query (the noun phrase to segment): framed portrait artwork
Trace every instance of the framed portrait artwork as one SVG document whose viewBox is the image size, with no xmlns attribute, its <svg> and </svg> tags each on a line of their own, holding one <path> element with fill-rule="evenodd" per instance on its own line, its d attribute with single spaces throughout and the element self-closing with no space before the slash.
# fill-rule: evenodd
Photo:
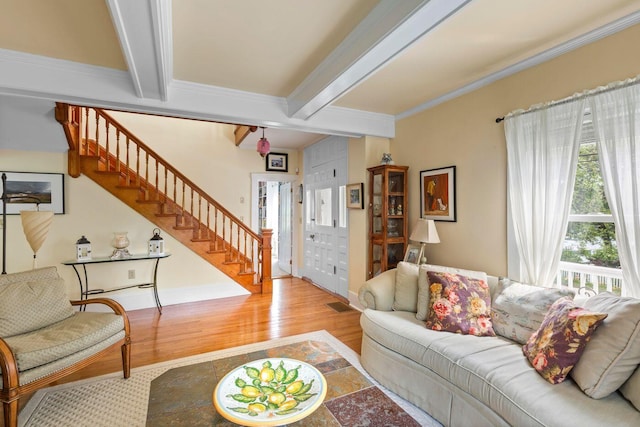
<svg viewBox="0 0 640 427">
<path fill-rule="evenodd" d="M 363 183 L 357 183 L 353 184 L 348 184 L 346 187 L 347 208 L 356 209 L 364 209 L 363 190 Z"/>
<path fill-rule="evenodd" d="M 7 197 L 6 208 L 8 215 L 18 214 L 23 210 L 35 210 L 36 204 L 42 211 L 52 211 L 56 214 L 64 214 L 64 174 L 56 173 L 34 173 L 12 172 L 4 172 L 6 175 L 6 188 L 0 188 L 0 194 L 4 194 Z M 2 212 L 2 206 L 0 203 L 0 215 Z M 1 181 L 0 187 L 3 187 Z"/>
<path fill-rule="evenodd" d="M 277 153 L 271 152 L 266 155 L 266 171 L 288 172 L 288 153 Z"/>
<path fill-rule="evenodd" d="M 420 217 L 440 221 L 445 221 L 456 222 L 456 196 L 455 192 L 456 166 L 443 167 L 443 168 L 426 170 L 420 171 Z"/>
</svg>

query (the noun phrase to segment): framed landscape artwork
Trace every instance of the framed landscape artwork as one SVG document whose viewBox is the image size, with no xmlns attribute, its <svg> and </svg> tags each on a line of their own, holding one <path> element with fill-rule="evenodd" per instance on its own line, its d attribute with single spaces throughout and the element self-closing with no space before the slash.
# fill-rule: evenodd
<svg viewBox="0 0 640 427">
<path fill-rule="evenodd" d="M 440 221 L 445 221 L 456 222 L 456 216 L 455 177 L 456 166 L 452 166 L 443 168 L 426 170 L 420 172 L 420 217 Z"/>
<path fill-rule="evenodd" d="M 266 155 L 266 171 L 288 172 L 288 153 L 275 153 L 271 152 Z"/>
<path fill-rule="evenodd" d="M 52 211 L 57 214 L 64 214 L 64 174 L 54 173 L 33 173 L 11 172 L 4 172 L 6 175 L 6 188 L 1 188 L 0 193 L 5 195 L 7 199 L 6 205 L 7 215 L 18 214 L 23 210 L 31 211 L 36 210 L 36 205 L 39 205 L 39 209 L 45 211 Z M 0 215 L 3 208 L 0 203 Z"/>
</svg>

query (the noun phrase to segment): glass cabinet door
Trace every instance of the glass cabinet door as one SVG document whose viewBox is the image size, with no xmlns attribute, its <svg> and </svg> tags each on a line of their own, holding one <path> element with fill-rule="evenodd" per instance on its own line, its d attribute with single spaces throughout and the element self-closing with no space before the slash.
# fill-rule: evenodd
<svg viewBox="0 0 640 427">
<path fill-rule="evenodd" d="M 408 166 L 380 165 L 369 168 L 369 265 L 368 273 L 370 278 L 375 276 L 386 270 L 397 267 L 398 262 L 403 260 L 407 242 L 407 205 L 408 200 L 407 193 L 407 174 Z"/>
</svg>

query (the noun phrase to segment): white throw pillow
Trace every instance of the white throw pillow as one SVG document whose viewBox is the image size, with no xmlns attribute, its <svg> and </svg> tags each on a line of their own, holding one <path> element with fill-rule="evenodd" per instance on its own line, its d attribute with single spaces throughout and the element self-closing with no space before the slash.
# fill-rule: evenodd
<svg viewBox="0 0 640 427">
<path fill-rule="evenodd" d="M 394 302 L 392 306 L 393 310 L 400 311 L 416 312 L 418 289 L 418 274 L 419 270 L 417 264 L 408 263 L 403 261 L 398 263 L 396 272 L 395 289 Z"/>
<path fill-rule="evenodd" d="M 480 279 L 487 282 L 487 274 L 483 272 L 436 265 L 423 264 L 419 266 L 418 283 L 418 294 L 416 318 L 419 320 L 426 321 L 429 313 L 429 301 L 430 297 L 429 282 L 427 276 L 427 271 L 441 272 L 448 273 L 457 274 L 475 279 Z"/>
<path fill-rule="evenodd" d="M 596 399 L 605 397 L 615 391 L 629 379 L 640 362 L 640 299 L 628 297 L 619 297 L 610 293 L 601 293 L 587 300 L 584 305 L 586 309 L 608 313 L 608 316 L 594 333 L 589 344 L 585 349 L 579 361 L 573 369 L 570 374 L 579 387 L 589 396 Z"/>
</svg>

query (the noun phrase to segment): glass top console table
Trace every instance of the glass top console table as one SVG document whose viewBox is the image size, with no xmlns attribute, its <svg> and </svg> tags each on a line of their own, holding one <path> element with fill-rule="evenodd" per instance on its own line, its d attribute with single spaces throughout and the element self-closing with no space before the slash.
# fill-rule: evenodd
<svg viewBox="0 0 640 427">
<path fill-rule="evenodd" d="M 156 305 L 159 312 L 162 313 L 162 306 L 159 299 L 157 291 L 157 272 L 160 259 L 167 258 L 171 254 L 157 255 L 152 256 L 146 254 L 138 255 L 134 254 L 129 257 L 113 259 L 109 257 L 94 258 L 90 260 L 79 261 L 73 260 L 63 262 L 64 265 L 72 266 L 77 276 L 80 288 L 81 300 L 86 300 L 88 296 L 134 288 L 152 288 L 154 295 Z M 88 280 L 87 265 L 118 262 L 144 261 L 149 260 L 154 261 L 152 276 L 152 281 L 146 283 L 142 283 L 124 286 L 108 289 L 90 289 Z M 81 275 L 78 266 L 82 267 L 83 276 Z"/>
</svg>

